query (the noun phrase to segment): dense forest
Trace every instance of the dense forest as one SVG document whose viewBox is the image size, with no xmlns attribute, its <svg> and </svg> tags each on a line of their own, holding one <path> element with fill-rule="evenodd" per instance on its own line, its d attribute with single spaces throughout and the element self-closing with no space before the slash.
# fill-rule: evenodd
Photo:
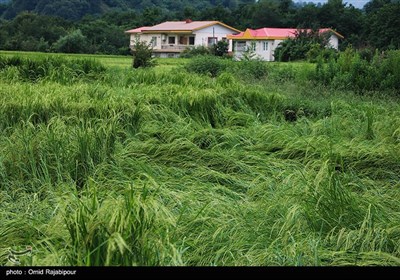
<svg viewBox="0 0 400 280">
<path fill-rule="evenodd" d="M 400 45 L 400 0 L 373 0 L 367 3 L 362 10 L 341 0 L 329 0 L 326 4 L 296 3 L 291 0 L 262 0 L 258 1 L 230 0 L 191 1 L 187 0 L 172 1 L 150 0 L 104 0 L 100 1 L 88 0 L 22 0 L 6 1 L 2 0 L 0 4 L 0 49 L 9 50 L 119 54 L 128 53 L 128 36 L 124 35 L 125 30 L 145 25 L 152 25 L 167 20 L 181 20 L 188 18 L 195 20 L 219 20 L 238 29 L 268 27 L 332 27 L 345 37 L 341 45 L 341 49 L 351 45 L 356 48 L 398 49 Z"/>
</svg>

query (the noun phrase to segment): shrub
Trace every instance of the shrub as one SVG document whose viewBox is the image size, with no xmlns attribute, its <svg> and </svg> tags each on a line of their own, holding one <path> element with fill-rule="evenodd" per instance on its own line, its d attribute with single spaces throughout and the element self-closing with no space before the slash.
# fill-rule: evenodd
<svg viewBox="0 0 400 280">
<path fill-rule="evenodd" d="M 133 68 L 146 67 L 153 67 L 155 64 L 154 60 L 152 55 L 153 51 L 152 45 L 144 41 L 140 41 L 139 38 L 136 38 L 133 48 L 132 52 L 133 56 Z"/>
<path fill-rule="evenodd" d="M 213 45 L 211 50 L 212 51 L 210 52 L 216 56 L 218 56 L 222 57 L 227 55 L 228 53 L 228 49 L 229 45 L 228 42 L 224 41 L 219 41 L 218 43 Z"/>
<path fill-rule="evenodd" d="M 200 55 L 210 55 L 210 49 L 204 46 L 193 46 L 195 47 L 190 47 L 185 49 L 181 54 L 180 57 L 185 58 L 191 58 Z"/>
<path fill-rule="evenodd" d="M 212 55 L 222 57 L 226 57 L 228 53 L 228 42 L 223 41 L 219 41 L 216 45 L 215 43 L 211 48 L 204 46 L 195 46 L 187 48 L 181 53 L 180 57 L 185 58 L 190 58 L 201 55 Z"/>
<path fill-rule="evenodd" d="M 314 30 L 310 31 L 306 30 L 300 30 L 295 33 L 295 38 L 290 38 L 282 42 L 275 50 L 275 57 L 280 61 L 290 61 L 316 58 L 319 54 L 321 50 L 327 47 L 329 41 L 327 35 L 323 34 L 321 35 L 318 30 Z"/>
<path fill-rule="evenodd" d="M 337 50 L 330 48 L 322 47 L 321 45 L 317 44 L 312 44 L 310 50 L 306 53 L 306 57 L 309 62 L 313 63 L 317 62 L 320 58 L 325 62 L 330 60 L 332 58 L 336 58 L 337 54 Z"/>
<path fill-rule="evenodd" d="M 212 77 L 216 77 L 222 72 L 226 69 L 226 63 L 220 58 L 212 56 L 200 56 L 193 58 L 190 62 L 185 65 L 185 69 L 189 72 L 193 72 L 199 74 L 208 75 Z"/>
<path fill-rule="evenodd" d="M 55 52 L 64 53 L 86 53 L 88 49 L 87 43 L 88 41 L 87 37 L 86 37 L 82 34 L 81 30 L 78 29 L 67 35 L 60 38 L 57 42 L 53 44 L 52 48 L 53 48 Z"/>
<path fill-rule="evenodd" d="M 382 60 L 379 58 L 379 54 L 376 54 L 376 58 L 374 59 L 375 63 L 379 63 L 381 61 L 380 69 L 379 73 L 381 74 L 381 88 L 400 89 L 400 50 L 392 50 L 387 52 L 386 58 Z"/>
<path fill-rule="evenodd" d="M 241 61 L 248 61 L 256 59 L 258 59 L 257 55 L 255 51 L 255 43 L 253 42 L 251 42 L 250 46 L 246 46 L 246 48 L 244 52 L 243 52 L 241 57 L 240 58 Z"/>
<path fill-rule="evenodd" d="M 397 90 L 400 86 L 400 51 L 390 51 L 383 55 L 376 52 L 372 60 L 362 52 L 361 54 L 349 48 L 340 54 L 336 61 L 333 57 L 325 64 L 321 57 L 317 63 L 315 72 L 309 77 L 318 83 L 331 86 L 338 88 L 353 90 L 359 93 L 363 93 L 367 91 L 388 90 Z"/>
</svg>

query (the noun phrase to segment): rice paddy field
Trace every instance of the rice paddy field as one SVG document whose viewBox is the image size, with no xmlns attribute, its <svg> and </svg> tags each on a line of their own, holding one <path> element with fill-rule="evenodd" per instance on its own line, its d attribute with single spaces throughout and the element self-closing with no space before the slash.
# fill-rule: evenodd
<svg viewBox="0 0 400 280">
<path fill-rule="evenodd" d="M 306 78 L 316 65 L 305 63 L 265 63 L 267 73 L 261 77 L 226 70 L 215 76 L 197 74 L 187 71 L 190 59 L 159 59 L 155 68 L 133 70 L 130 57 L 53 55 L 48 54 L 0 52 L 0 266 L 9 266 L 313 266 L 400 266 L 400 96 L 397 91 L 377 91 L 363 93 L 321 85 Z M 243 62 L 232 62 L 232 68 L 245 69 Z M 27 249 L 31 252 L 20 256 L 12 255 Z"/>
</svg>

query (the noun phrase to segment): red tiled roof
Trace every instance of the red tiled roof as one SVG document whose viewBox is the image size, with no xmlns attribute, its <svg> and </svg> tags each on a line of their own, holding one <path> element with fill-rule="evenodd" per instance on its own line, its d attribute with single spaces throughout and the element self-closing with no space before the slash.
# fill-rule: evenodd
<svg viewBox="0 0 400 280">
<path fill-rule="evenodd" d="M 146 31 L 154 31 L 185 30 L 190 31 L 218 23 L 215 21 L 194 21 L 190 22 L 182 21 L 167 21 L 151 27 L 147 28 Z"/>
<path fill-rule="evenodd" d="M 258 29 L 248 29 L 244 32 L 234 35 L 227 36 L 231 39 L 240 39 L 238 38 L 255 39 L 260 38 L 281 39 L 295 37 L 296 34 L 298 30 L 304 30 L 304 29 L 288 28 L 262 28 Z M 339 37 L 343 38 L 343 36 L 329 28 L 322 28 L 324 29 L 319 29 L 319 33 L 332 32 L 338 36 Z M 309 33 L 312 29 L 306 29 Z"/>
<path fill-rule="evenodd" d="M 138 33 L 147 32 L 151 33 L 159 31 L 193 31 L 208 27 L 213 25 L 218 24 L 230 29 L 234 32 L 240 32 L 240 31 L 221 22 L 217 21 L 193 21 L 187 20 L 189 21 L 170 21 L 164 22 L 154 26 L 148 27 L 142 27 L 126 31 L 126 33 Z"/>
<path fill-rule="evenodd" d="M 140 33 L 144 30 L 150 27 L 144 26 L 142 27 L 140 27 L 138 28 L 125 31 L 125 33 Z"/>
</svg>

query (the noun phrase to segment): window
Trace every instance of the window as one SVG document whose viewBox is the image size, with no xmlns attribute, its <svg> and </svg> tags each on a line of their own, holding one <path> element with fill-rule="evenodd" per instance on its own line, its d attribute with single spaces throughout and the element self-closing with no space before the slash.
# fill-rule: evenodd
<svg viewBox="0 0 400 280">
<path fill-rule="evenodd" d="M 263 51 L 268 51 L 268 41 L 263 41 Z"/>
<path fill-rule="evenodd" d="M 208 46 L 212 46 L 216 44 L 217 42 L 217 37 L 208 37 Z"/>
<path fill-rule="evenodd" d="M 151 43 L 152 47 L 156 47 L 157 45 L 157 37 L 155 36 L 153 36 L 151 40 Z"/>
<path fill-rule="evenodd" d="M 254 51 L 256 51 L 256 42 L 252 41 L 248 43 L 246 47 L 247 47 L 247 50 Z"/>
<path fill-rule="evenodd" d="M 168 44 L 175 44 L 175 38 L 176 40 L 175 36 L 169 36 L 168 39 Z"/>
<path fill-rule="evenodd" d="M 188 43 L 188 37 L 186 36 L 180 36 L 179 39 L 179 44 L 182 45 L 187 45 Z"/>
<path fill-rule="evenodd" d="M 189 36 L 189 45 L 195 45 L 195 37 L 191 36 L 190 38 Z"/>
<path fill-rule="evenodd" d="M 238 41 L 234 43 L 237 43 L 233 45 L 235 46 L 235 51 L 245 51 L 246 47 L 246 41 Z"/>
</svg>

